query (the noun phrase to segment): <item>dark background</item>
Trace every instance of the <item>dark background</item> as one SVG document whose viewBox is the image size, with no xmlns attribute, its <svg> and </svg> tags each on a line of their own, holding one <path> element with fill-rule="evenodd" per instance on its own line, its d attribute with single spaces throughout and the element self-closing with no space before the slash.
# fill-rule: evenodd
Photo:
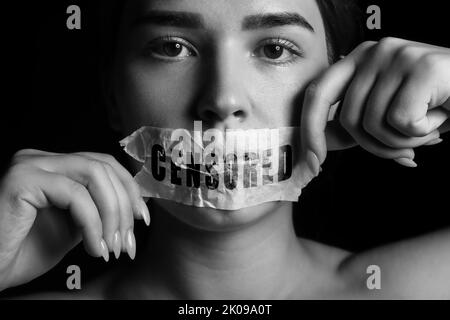
<svg viewBox="0 0 450 320">
<path fill-rule="evenodd" d="M 6 91 L 2 94 L 0 132 L 3 144 L 0 153 L 0 168 L 6 168 L 11 155 L 19 149 L 30 148 L 59 152 L 91 151 L 109 153 L 120 159 L 125 158 L 117 142 L 122 138 L 109 130 L 100 102 L 97 70 L 102 57 L 98 55 L 98 1 L 30 1 L 2 2 L 2 87 Z M 330 153 L 322 175 L 305 190 L 294 217 L 299 235 L 354 251 L 358 251 L 450 226 L 449 193 L 447 185 L 450 181 L 450 147 L 449 140 L 440 145 L 416 150 L 419 168 L 413 169 L 404 168 L 393 162 L 379 159 L 358 148 L 338 153 Z M 359 1 L 364 9 L 371 4 L 379 4 L 382 11 L 382 31 L 366 31 L 368 39 L 376 40 L 384 36 L 392 36 L 450 47 L 449 14 L 443 1 L 434 0 L 420 3 L 376 0 L 372 1 Z M 99 259 L 89 258 L 80 245 L 72 252 L 51 272 L 27 285 L 7 291 L 11 295 L 29 293 L 39 290 L 66 290 L 66 267 L 72 263 L 81 266 L 84 281 L 115 265 L 128 263 L 124 255 L 119 262 L 111 262 L 108 267 Z M 82 12 L 82 30 L 71 30 L 66 29 L 66 8 L 72 4 L 80 5 Z M 138 223 L 138 234 L 144 227 Z"/>
</svg>

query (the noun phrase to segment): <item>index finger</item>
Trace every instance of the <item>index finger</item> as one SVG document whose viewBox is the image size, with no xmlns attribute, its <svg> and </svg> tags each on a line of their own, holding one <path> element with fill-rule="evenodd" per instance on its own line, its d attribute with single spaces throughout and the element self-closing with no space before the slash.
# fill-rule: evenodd
<svg viewBox="0 0 450 320">
<path fill-rule="evenodd" d="M 80 152 L 76 154 L 96 159 L 110 164 L 115 171 L 118 177 L 129 194 L 132 205 L 132 209 L 136 219 L 143 218 L 146 224 L 149 225 L 150 223 L 150 216 L 148 208 L 145 202 L 146 200 L 141 195 L 140 187 L 134 180 L 132 176 L 114 157 L 104 154 L 88 152 Z"/>
<path fill-rule="evenodd" d="M 301 129 L 301 135 L 303 159 L 307 159 L 306 153 L 311 152 L 315 154 L 321 164 L 325 161 L 327 150 L 326 130 L 328 122 L 328 118 L 331 107 L 342 100 L 344 94 L 357 69 L 358 59 L 360 55 L 373 45 L 373 43 L 368 43 L 361 46 L 345 58 L 336 63 L 323 73 L 321 77 L 312 82 L 307 88 L 302 112 Z M 345 144 L 349 143 L 346 140 Z"/>
</svg>

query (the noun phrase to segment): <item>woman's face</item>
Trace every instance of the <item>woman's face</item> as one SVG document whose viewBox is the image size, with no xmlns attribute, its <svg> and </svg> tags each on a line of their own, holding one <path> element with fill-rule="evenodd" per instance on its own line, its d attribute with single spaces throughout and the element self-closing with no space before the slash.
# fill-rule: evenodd
<svg viewBox="0 0 450 320">
<path fill-rule="evenodd" d="M 125 136 L 141 126 L 193 129 L 193 120 L 202 120 L 204 130 L 212 127 L 221 129 L 244 128 L 273 128 L 289 126 L 299 126 L 303 92 L 310 81 L 328 66 L 327 46 L 324 27 L 318 6 L 314 0 L 142 0 L 128 1 L 121 24 L 115 67 L 114 93 Z M 273 210 L 277 204 L 271 203 L 232 212 L 187 207 L 167 201 L 157 201 L 160 205 L 184 221 L 209 229 L 249 222 Z"/>
</svg>

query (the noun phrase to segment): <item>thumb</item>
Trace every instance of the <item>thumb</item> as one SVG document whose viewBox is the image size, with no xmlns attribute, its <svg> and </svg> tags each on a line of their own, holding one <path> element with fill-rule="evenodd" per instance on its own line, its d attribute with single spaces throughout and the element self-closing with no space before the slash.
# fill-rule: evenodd
<svg viewBox="0 0 450 320">
<path fill-rule="evenodd" d="M 347 148 L 354 145 L 351 138 L 337 122 L 329 123 L 328 119 L 333 106 L 337 103 L 342 100 L 345 93 L 353 78 L 361 59 L 366 51 L 372 47 L 376 43 L 372 42 L 366 42 L 357 47 L 351 54 L 337 62 L 326 70 L 319 78 L 311 83 L 306 91 L 302 112 L 301 127 L 301 159 L 312 169 L 319 167 L 325 160 L 328 149 L 333 150 L 339 150 Z M 307 160 L 315 159 L 316 163 Z"/>
<path fill-rule="evenodd" d="M 312 82 L 307 88 L 302 112 L 301 129 L 302 160 L 307 161 L 309 157 L 308 154 L 312 153 L 316 156 L 320 166 L 325 160 L 328 149 L 333 150 L 339 150 L 352 144 L 352 140 L 349 136 L 336 120 L 329 122 L 329 116 L 333 106 L 341 100 L 348 86 L 352 79 L 356 69 L 356 61 L 349 56 L 345 59 L 341 60 L 329 68 L 319 79 Z M 309 163 L 310 168 L 316 168 L 318 164 Z"/>
</svg>

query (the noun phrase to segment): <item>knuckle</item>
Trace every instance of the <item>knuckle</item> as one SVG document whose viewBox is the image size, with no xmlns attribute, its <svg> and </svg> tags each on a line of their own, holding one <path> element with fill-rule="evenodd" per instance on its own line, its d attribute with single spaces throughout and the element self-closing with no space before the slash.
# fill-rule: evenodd
<svg viewBox="0 0 450 320">
<path fill-rule="evenodd" d="M 388 116 L 388 122 L 391 126 L 405 134 L 413 136 L 421 137 L 425 136 L 429 134 L 426 129 L 417 126 L 415 122 L 406 115 L 401 112 L 394 112 Z"/>
<path fill-rule="evenodd" d="M 414 65 L 417 61 L 419 53 L 419 50 L 415 47 L 408 45 L 404 46 L 403 46 L 397 50 L 395 58 L 396 64 L 401 65 L 407 68 Z"/>
<path fill-rule="evenodd" d="M 12 157 L 12 161 L 11 159 L 12 164 L 15 164 L 20 162 L 27 156 L 31 153 L 35 151 L 36 150 L 30 149 L 24 149 L 17 151 Z"/>
<path fill-rule="evenodd" d="M 109 154 L 102 154 L 102 158 L 105 159 L 103 160 L 109 164 L 111 164 L 118 163 L 118 162 L 115 157 Z"/>
<path fill-rule="evenodd" d="M 423 71 L 425 71 L 433 73 L 440 70 L 442 66 L 442 60 L 440 55 L 438 54 L 431 53 L 423 56 L 419 61 L 420 66 L 421 66 Z"/>
<path fill-rule="evenodd" d="M 66 182 L 68 184 L 67 187 L 70 194 L 77 198 L 83 198 L 87 196 L 88 194 L 88 192 L 85 186 L 73 180 L 68 179 Z"/>
<path fill-rule="evenodd" d="M 89 159 L 88 164 L 88 170 L 89 174 L 93 176 L 97 176 L 105 171 L 105 164 L 101 161 L 94 159 Z"/>
<path fill-rule="evenodd" d="M 384 55 L 391 51 L 396 47 L 396 43 L 395 43 L 393 38 L 387 37 L 388 38 L 383 38 L 375 45 L 373 47 L 371 51 L 375 56 L 379 56 L 384 57 Z"/>
<path fill-rule="evenodd" d="M 15 154 L 15 156 L 22 156 L 27 155 L 31 153 L 38 151 L 34 149 L 22 149 L 18 151 Z"/>
<path fill-rule="evenodd" d="M 387 120 L 390 125 L 396 128 L 403 129 L 407 129 L 410 125 L 410 120 L 408 116 L 403 112 L 399 110 L 393 110 L 388 113 Z"/>
<path fill-rule="evenodd" d="M 373 50 L 374 54 L 379 56 L 383 56 L 387 53 L 393 50 L 394 45 L 393 44 L 393 40 L 390 39 L 392 38 L 384 38 L 378 42 L 377 45 L 375 45 Z"/>
<path fill-rule="evenodd" d="M 383 37 L 378 43 L 379 46 L 382 47 L 388 48 L 392 48 L 396 46 L 400 43 L 400 39 L 393 37 Z"/>
<path fill-rule="evenodd" d="M 9 169 L 7 173 L 7 177 L 10 179 L 15 180 L 21 179 L 19 178 L 24 175 L 28 169 L 28 166 L 22 163 L 14 163 Z"/>
<path fill-rule="evenodd" d="M 103 168 L 108 172 L 112 174 L 115 174 L 114 168 L 110 163 L 106 162 L 103 162 L 105 163 L 101 163 L 103 164 Z"/>
<path fill-rule="evenodd" d="M 430 133 L 424 128 L 418 127 L 416 122 L 407 115 L 400 111 L 396 111 L 388 114 L 388 122 L 391 126 L 400 131 L 406 134 L 419 137 L 424 137 Z"/>
<path fill-rule="evenodd" d="M 15 190 L 16 188 L 20 188 L 20 186 L 24 186 L 30 184 L 26 182 L 30 172 L 30 168 L 26 165 L 22 163 L 18 163 L 12 165 L 5 173 L 4 177 L 3 175 L 1 186 L 2 190 Z"/>
<path fill-rule="evenodd" d="M 19 214 L 21 213 L 25 203 L 26 203 L 26 199 L 29 199 L 33 197 L 32 191 L 29 188 L 22 184 L 10 184 L 8 189 L 7 198 L 7 202 L 11 213 L 15 214 Z"/>
<path fill-rule="evenodd" d="M 87 153 L 86 155 L 98 160 L 98 161 L 111 164 L 118 163 L 118 162 L 115 157 L 109 154 L 103 153 Z"/>
<path fill-rule="evenodd" d="M 23 165 L 16 165 L 12 167 L 7 173 L 4 180 L 2 182 L 1 187 L 2 197 L 6 195 L 6 200 L 10 208 L 12 213 L 20 213 L 25 203 L 27 203 L 27 199 L 34 199 L 34 195 L 37 191 L 28 183 L 26 183 L 27 176 L 26 169 Z"/>
</svg>

